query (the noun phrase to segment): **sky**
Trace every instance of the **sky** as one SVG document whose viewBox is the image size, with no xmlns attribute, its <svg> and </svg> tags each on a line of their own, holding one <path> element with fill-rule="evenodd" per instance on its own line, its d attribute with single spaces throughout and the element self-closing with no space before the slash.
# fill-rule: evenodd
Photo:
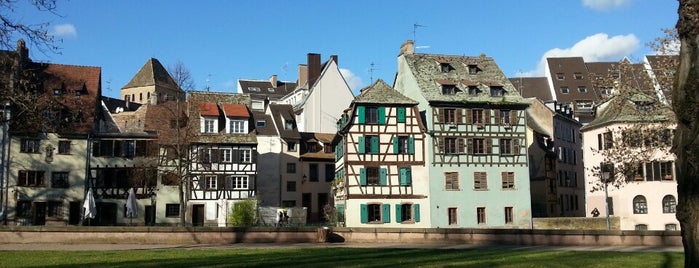
<svg viewBox="0 0 699 268">
<path fill-rule="evenodd" d="M 279 80 L 295 82 L 298 77 L 298 65 L 307 63 L 307 53 L 319 53 L 324 63 L 332 55 L 338 55 L 339 67 L 348 84 L 356 92 L 380 78 L 392 85 L 395 76 L 400 45 L 407 40 L 415 40 L 416 53 L 476 56 L 483 54 L 493 57 L 507 77 L 528 76 L 543 76 L 542 58 L 556 56 L 582 56 L 587 61 L 617 61 L 626 57 L 637 62 L 645 55 L 654 53 L 646 44 L 663 35 L 662 29 L 673 28 L 677 20 L 677 0 L 493 0 L 487 1 L 465 0 L 347 0 L 341 1 L 287 0 L 247 1 L 205 0 L 197 1 L 163 0 L 137 1 L 72 0 L 59 2 L 56 14 L 38 11 L 22 1 L 11 15 L 25 24 L 50 23 L 49 31 L 58 41 L 59 53 L 44 53 L 30 47 L 30 56 L 34 61 L 102 67 L 102 95 L 118 98 L 120 90 L 150 58 L 156 58 L 167 68 L 181 61 L 190 72 L 198 90 L 235 92 L 238 79 L 265 80 L 276 74 Z"/>
</svg>

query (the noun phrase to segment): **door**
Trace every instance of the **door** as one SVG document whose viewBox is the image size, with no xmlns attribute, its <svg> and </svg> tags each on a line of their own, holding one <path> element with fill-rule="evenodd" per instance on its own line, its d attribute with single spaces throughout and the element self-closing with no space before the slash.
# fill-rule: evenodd
<svg viewBox="0 0 699 268">
<path fill-rule="evenodd" d="M 81 211 L 82 207 L 81 202 L 70 202 L 69 205 L 69 225 L 79 225 L 80 223 L 81 215 Z"/>
<path fill-rule="evenodd" d="M 317 209 L 319 216 L 319 220 L 323 222 L 327 221 L 324 209 L 325 206 L 328 202 L 328 194 L 326 193 L 318 193 L 318 198 Z"/>
<path fill-rule="evenodd" d="M 33 213 L 34 211 L 33 220 L 33 225 L 45 225 L 46 211 L 46 202 L 35 202 L 33 203 L 34 207 Z"/>
<path fill-rule="evenodd" d="M 306 222 L 310 222 L 311 220 L 311 214 L 313 214 L 312 202 L 311 198 L 312 199 L 311 193 L 303 193 L 302 196 L 302 207 L 307 207 Z"/>
<path fill-rule="evenodd" d="M 148 226 L 154 226 L 155 224 L 155 206 L 153 205 L 149 205 L 145 206 L 145 224 Z"/>
<path fill-rule="evenodd" d="M 203 204 L 199 204 L 197 205 L 193 205 L 192 208 L 192 225 L 195 226 L 202 226 L 204 225 L 204 221 L 205 209 L 204 211 L 205 206 Z"/>
<path fill-rule="evenodd" d="M 117 207 L 116 203 L 97 202 L 96 206 L 97 214 L 96 222 L 97 220 L 97 225 L 108 226 L 112 226 L 116 225 L 117 221 Z"/>
</svg>

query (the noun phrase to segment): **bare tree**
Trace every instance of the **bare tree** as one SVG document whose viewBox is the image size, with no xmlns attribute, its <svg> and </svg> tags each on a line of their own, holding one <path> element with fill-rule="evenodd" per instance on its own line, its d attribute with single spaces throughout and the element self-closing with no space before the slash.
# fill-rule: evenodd
<svg viewBox="0 0 699 268">
<path fill-rule="evenodd" d="M 673 108 L 677 118 L 677 126 L 673 146 L 673 150 L 676 155 L 676 163 L 678 187 L 678 200 L 676 216 L 680 223 L 684 249 L 685 267 L 699 267 L 699 117 L 699 68 L 699 0 L 679 0 L 679 16 L 676 27 L 680 44 L 679 65 L 674 86 L 675 90 L 673 97 Z"/>
<path fill-rule="evenodd" d="M 195 90 L 195 83 L 188 68 L 187 68 L 183 62 L 177 61 L 176 63 L 168 68 L 168 71 L 175 82 L 179 85 L 181 89 L 187 92 Z"/>
<path fill-rule="evenodd" d="M 14 0 L 0 0 L 0 49 L 7 49 L 13 47 L 15 39 L 24 38 L 37 49 L 43 52 L 57 52 L 59 48 L 54 43 L 55 39 L 48 31 L 49 22 L 27 23 L 20 20 L 21 17 L 16 12 L 18 1 Z M 57 9 L 56 0 L 28 0 L 28 2 L 41 12 L 48 12 L 57 15 Z"/>
</svg>

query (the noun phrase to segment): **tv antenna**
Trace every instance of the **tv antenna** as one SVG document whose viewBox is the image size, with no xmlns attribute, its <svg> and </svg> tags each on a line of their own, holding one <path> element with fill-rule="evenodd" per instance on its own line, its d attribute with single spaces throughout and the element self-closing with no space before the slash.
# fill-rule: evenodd
<svg viewBox="0 0 699 268">
<path fill-rule="evenodd" d="M 424 25 L 419 25 L 421 24 L 414 23 L 413 26 L 413 42 L 416 43 L 416 32 L 417 28 L 422 27 L 427 27 Z"/>
<path fill-rule="evenodd" d="M 370 84 L 373 84 L 373 72 L 374 70 L 378 70 L 379 69 L 375 68 L 376 64 L 373 62 L 371 62 L 370 65 L 370 67 L 368 71 L 369 71 L 370 77 Z"/>
<path fill-rule="evenodd" d="M 207 77 L 206 81 L 205 79 L 206 83 L 206 91 L 209 92 L 210 90 L 210 84 L 209 84 L 210 82 L 211 74 L 208 74 Z"/>
</svg>

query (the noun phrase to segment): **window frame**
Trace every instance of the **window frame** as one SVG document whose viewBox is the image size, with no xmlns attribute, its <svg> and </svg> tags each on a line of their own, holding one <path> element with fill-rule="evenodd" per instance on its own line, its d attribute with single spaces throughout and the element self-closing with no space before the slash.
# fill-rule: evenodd
<svg viewBox="0 0 699 268">
<path fill-rule="evenodd" d="M 513 172 L 504 171 L 501 173 L 502 185 L 502 189 L 505 190 L 514 190 L 515 188 L 515 173 Z"/>
<path fill-rule="evenodd" d="M 676 203 L 677 205 L 676 198 L 672 195 L 667 195 L 663 197 L 662 202 L 663 212 L 664 214 L 671 213 L 676 213 Z"/>
<path fill-rule="evenodd" d="M 485 207 L 477 207 L 477 224 L 481 225 L 486 224 L 487 224 L 487 220 L 486 209 Z"/>
<path fill-rule="evenodd" d="M 70 155 L 71 153 L 71 141 L 69 140 L 59 140 L 58 143 L 58 149 L 57 153 L 63 155 Z"/>
<path fill-rule="evenodd" d="M 41 140 L 39 139 L 22 138 L 21 141 L 21 145 L 20 152 L 23 153 L 40 154 L 41 152 L 40 148 L 41 142 Z"/>
<path fill-rule="evenodd" d="M 505 224 L 513 224 L 514 222 L 514 218 L 513 207 L 509 206 L 504 208 L 504 214 Z"/>
<path fill-rule="evenodd" d="M 214 133 L 218 132 L 216 130 L 215 124 L 216 126 L 216 119 L 210 118 L 205 118 L 207 117 L 203 118 L 203 133 Z"/>
<path fill-rule="evenodd" d="M 450 207 L 447 209 L 448 213 L 448 225 L 455 226 L 453 225 L 458 225 L 458 209 L 455 207 Z"/>
<path fill-rule="evenodd" d="M 203 187 L 207 190 L 217 190 L 218 188 L 218 176 L 214 175 L 205 175 L 204 177 L 205 187 Z"/>
<path fill-rule="evenodd" d="M 249 176 L 245 175 L 231 175 L 227 177 L 227 178 L 229 182 L 230 189 L 235 190 L 247 190 L 251 187 L 250 186 Z"/>
<path fill-rule="evenodd" d="M 52 172 L 51 175 L 51 188 L 61 188 L 65 189 L 70 187 L 70 185 L 69 180 L 70 176 L 69 172 Z"/>
<path fill-rule="evenodd" d="M 633 199 L 633 214 L 648 214 L 648 212 L 647 199 L 642 195 L 636 195 Z"/>
<path fill-rule="evenodd" d="M 450 191 L 458 191 L 460 190 L 459 179 L 459 173 L 457 172 L 444 172 L 445 180 L 445 190 Z"/>
<path fill-rule="evenodd" d="M 247 130 L 245 126 L 246 120 L 238 119 L 229 119 L 229 134 L 246 134 Z"/>
<path fill-rule="evenodd" d="M 167 203 L 165 209 L 165 217 L 168 218 L 179 218 L 180 216 L 180 204 L 176 203 Z"/>
<path fill-rule="evenodd" d="M 487 191 L 488 189 L 488 179 L 487 172 L 483 171 L 474 171 L 473 174 L 473 181 L 474 179 L 473 189 L 477 191 Z"/>
</svg>

